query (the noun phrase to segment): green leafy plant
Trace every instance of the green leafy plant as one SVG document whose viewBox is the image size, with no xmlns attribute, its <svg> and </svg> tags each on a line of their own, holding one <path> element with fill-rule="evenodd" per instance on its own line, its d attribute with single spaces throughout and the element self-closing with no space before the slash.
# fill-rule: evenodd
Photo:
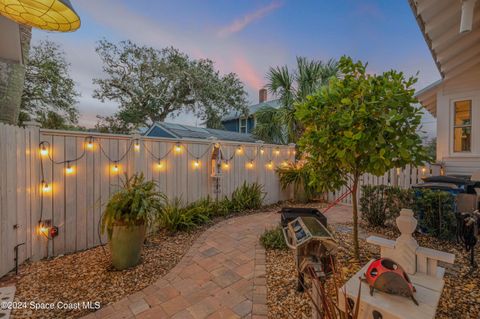
<svg viewBox="0 0 480 319">
<path fill-rule="evenodd" d="M 295 190 L 295 199 L 300 201 L 307 202 L 311 200 L 315 196 L 316 192 L 315 188 L 310 184 L 310 172 L 306 166 L 295 163 L 289 163 L 288 165 L 277 168 L 276 172 L 279 176 L 280 183 L 283 189 L 286 189 L 289 185 L 293 185 Z"/>
<path fill-rule="evenodd" d="M 223 205 L 227 208 L 229 212 L 239 212 L 244 210 L 257 209 L 261 207 L 266 194 L 263 190 L 263 186 L 257 183 L 247 184 L 245 181 L 241 186 L 234 190 L 232 194 L 230 199 L 226 198 L 222 201 L 224 201 Z"/>
<path fill-rule="evenodd" d="M 420 227 L 427 231 L 427 233 L 437 238 L 450 240 L 455 238 L 456 228 L 456 221 L 454 209 L 455 207 L 455 199 L 453 195 L 447 192 L 442 191 L 426 190 L 417 191 L 417 195 L 415 201 L 415 209 Z"/>
<path fill-rule="evenodd" d="M 285 250 L 288 248 L 285 242 L 283 235 L 281 226 L 277 226 L 277 227 L 269 230 L 265 230 L 265 232 L 261 235 L 260 240 L 261 243 L 265 249 L 270 249 Z"/>
<path fill-rule="evenodd" d="M 197 226 L 196 222 L 194 220 L 192 215 L 188 213 L 183 204 L 181 198 L 175 198 L 171 200 L 168 200 L 161 210 L 159 217 L 159 226 L 163 227 L 172 232 L 176 232 L 182 230 L 187 230 Z"/>
<path fill-rule="evenodd" d="M 310 170 L 310 184 L 320 192 L 334 191 L 345 185 L 352 193 L 353 219 L 353 239 L 355 256 L 359 260 L 358 221 L 358 209 L 357 194 L 360 178 L 363 174 L 368 173 L 379 176 L 396 167 L 404 167 L 409 164 L 418 166 L 430 160 L 417 133 L 422 117 L 422 111 L 415 106 L 414 90 L 413 86 L 417 81 L 416 77 L 405 78 L 404 74 L 393 70 L 378 74 L 367 73 L 365 64 L 359 61 L 355 63 L 350 57 L 342 57 L 339 62 L 341 78 L 331 77 L 328 83 L 311 96 L 307 97 L 306 102 L 297 105 L 296 112 L 297 119 L 305 126 L 305 131 L 298 143 Z"/>
<path fill-rule="evenodd" d="M 102 233 L 106 230 L 110 231 L 115 224 L 130 226 L 142 224 L 150 225 L 156 219 L 158 212 L 161 208 L 166 198 L 164 194 L 156 190 L 156 183 L 153 181 L 146 181 L 143 172 L 129 177 L 126 173 L 122 182 L 122 186 L 110 199 L 107 204 L 102 217 L 101 227 Z"/>
<path fill-rule="evenodd" d="M 378 226 L 383 227 L 388 223 L 393 224 L 395 219 L 399 215 L 401 208 L 412 208 L 413 204 L 413 192 L 409 189 L 402 189 L 398 187 L 383 185 L 366 185 L 362 187 L 362 195 L 359 202 L 360 206 L 361 218 L 371 226 L 378 227 Z"/>
</svg>

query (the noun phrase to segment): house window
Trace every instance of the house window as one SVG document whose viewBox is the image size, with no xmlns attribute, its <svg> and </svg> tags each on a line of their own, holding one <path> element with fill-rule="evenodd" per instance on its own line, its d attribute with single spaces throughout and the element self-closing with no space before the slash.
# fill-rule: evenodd
<svg viewBox="0 0 480 319">
<path fill-rule="evenodd" d="M 240 121 L 240 127 L 239 129 L 240 133 L 247 133 L 247 119 L 245 118 L 241 118 Z"/>
<path fill-rule="evenodd" d="M 458 101 L 454 103 L 454 152 L 471 152 L 471 144 L 472 122 L 472 106 L 471 100 L 466 100 L 462 101 Z"/>
</svg>

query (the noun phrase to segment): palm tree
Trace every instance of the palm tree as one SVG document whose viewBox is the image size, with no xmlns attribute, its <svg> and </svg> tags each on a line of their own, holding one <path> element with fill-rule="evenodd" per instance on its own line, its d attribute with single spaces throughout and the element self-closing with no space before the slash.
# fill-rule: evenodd
<svg viewBox="0 0 480 319">
<path fill-rule="evenodd" d="M 282 140 L 289 143 L 294 142 L 299 138 L 302 132 L 302 125 L 295 119 L 295 104 L 300 103 L 324 85 L 326 85 L 331 77 L 337 77 L 339 73 L 337 61 L 330 59 L 326 63 L 316 60 L 309 60 L 304 57 L 297 57 L 297 66 L 296 70 L 291 70 L 286 66 L 271 67 L 267 75 L 268 83 L 266 86 L 268 90 L 280 99 L 281 107 L 275 111 L 271 110 L 259 110 L 256 115 L 257 124 L 254 133 L 258 138 L 268 142 L 277 142 Z"/>
</svg>

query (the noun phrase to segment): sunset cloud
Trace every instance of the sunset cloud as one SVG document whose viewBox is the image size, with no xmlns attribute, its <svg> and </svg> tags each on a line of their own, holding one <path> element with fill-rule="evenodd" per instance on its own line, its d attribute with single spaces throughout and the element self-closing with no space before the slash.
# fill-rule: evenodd
<svg viewBox="0 0 480 319">
<path fill-rule="evenodd" d="M 252 23 L 259 20 L 267 15 L 271 12 L 281 7 L 282 3 L 278 1 L 274 1 L 270 3 L 270 4 L 255 11 L 251 12 L 244 16 L 235 20 L 229 25 L 223 28 L 218 31 L 218 36 L 222 37 L 226 37 L 232 34 L 239 32 Z"/>
</svg>

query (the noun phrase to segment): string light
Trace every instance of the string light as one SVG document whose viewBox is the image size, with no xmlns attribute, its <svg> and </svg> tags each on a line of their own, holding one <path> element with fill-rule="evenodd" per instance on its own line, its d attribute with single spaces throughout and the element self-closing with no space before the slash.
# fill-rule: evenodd
<svg viewBox="0 0 480 319">
<path fill-rule="evenodd" d="M 200 165 L 199 159 L 196 159 L 193 163 L 194 168 L 198 168 Z"/>
<path fill-rule="evenodd" d="M 138 139 L 136 140 L 135 141 L 134 147 L 135 151 L 139 151 L 140 149 L 140 144 Z"/>
<path fill-rule="evenodd" d="M 254 161 L 252 160 L 250 160 L 247 166 L 249 168 L 253 168 L 254 166 Z"/>
<path fill-rule="evenodd" d="M 275 154 L 278 155 L 280 154 L 280 151 L 278 147 L 275 149 Z"/>
<path fill-rule="evenodd" d="M 181 145 L 178 141 L 175 146 L 175 150 L 177 153 L 181 152 Z"/>
<path fill-rule="evenodd" d="M 70 164 L 70 162 L 67 162 L 66 165 L 65 171 L 67 175 L 73 174 L 74 173 L 74 169 Z"/>
<path fill-rule="evenodd" d="M 93 141 L 93 137 L 89 137 L 89 139 L 86 145 L 87 145 L 87 149 L 92 150 L 93 150 L 94 146 Z"/>
<path fill-rule="evenodd" d="M 48 150 L 43 142 L 41 144 L 40 154 L 43 156 L 47 156 L 48 154 Z"/>
<path fill-rule="evenodd" d="M 267 164 L 267 168 L 272 169 L 273 167 L 273 161 L 270 160 Z"/>
<path fill-rule="evenodd" d="M 223 166 L 225 169 L 228 169 L 230 165 L 228 160 L 225 160 Z"/>
<path fill-rule="evenodd" d="M 425 175 L 426 171 L 426 167 L 422 167 L 422 168 L 421 172 L 422 170 L 422 175 Z"/>
<path fill-rule="evenodd" d="M 157 164 L 157 168 L 160 169 L 162 169 L 164 166 L 163 162 L 160 160 L 159 160 Z"/>
<path fill-rule="evenodd" d="M 262 145 L 260 148 L 260 154 L 262 154 L 263 156 L 264 152 L 264 148 Z"/>
<path fill-rule="evenodd" d="M 114 163 L 112 167 L 112 172 L 117 173 L 118 173 L 119 169 L 118 163 Z"/>
<path fill-rule="evenodd" d="M 240 144 L 237 148 L 237 154 L 242 154 L 243 150 L 241 145 Z"/>
<path fill-rule="evenodd" d="M 50 186 L 46 181 L 42 180 L 41 185 L 42 183 L 42 191 L 45 193 L 49 193 L 51 191 L 51 187 Z"/>
</svg>

